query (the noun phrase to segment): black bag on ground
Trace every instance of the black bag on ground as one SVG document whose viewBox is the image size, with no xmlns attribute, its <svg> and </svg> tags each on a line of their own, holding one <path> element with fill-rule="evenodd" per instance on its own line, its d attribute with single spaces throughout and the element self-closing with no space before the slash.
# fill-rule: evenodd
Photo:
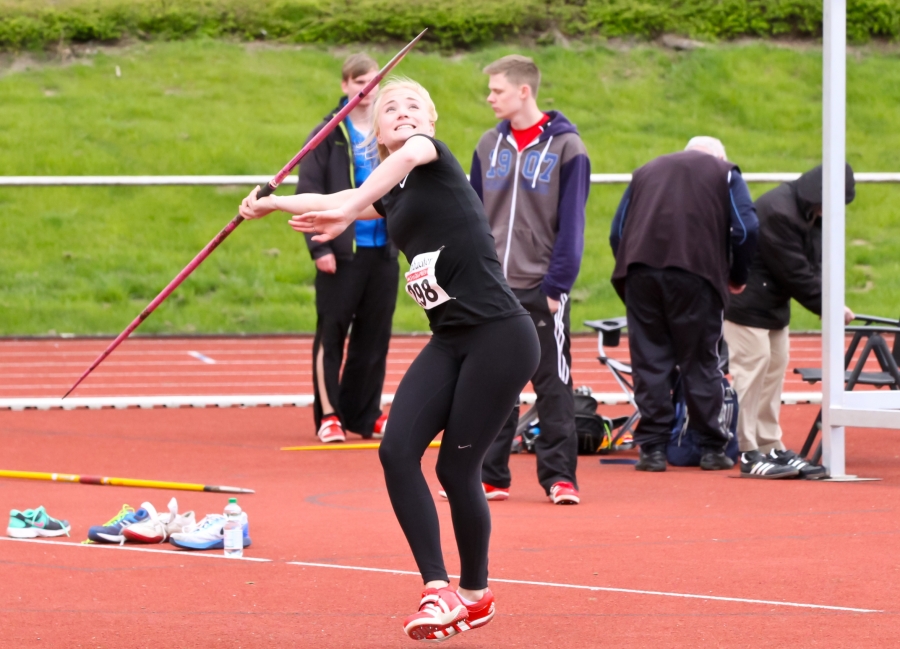
<svg viewBox="0 0 900 649">
<path fill-rule="evenodd" d="M 612 421 L 598 414 L 597 411 L 598 403 L 591 395 L 590 388 L 583 387 L 575 390 L 575 427 L 578 440 L 578 455 L 590 455 L 598 452 L 605 438 L 611 437 Z"/>
</svg>

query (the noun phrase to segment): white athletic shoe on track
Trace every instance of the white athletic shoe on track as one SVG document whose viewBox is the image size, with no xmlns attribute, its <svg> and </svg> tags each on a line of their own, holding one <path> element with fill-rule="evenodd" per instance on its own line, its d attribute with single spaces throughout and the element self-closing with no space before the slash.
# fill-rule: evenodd
<svg viewBox="0 0 900 649">
<path fill-rule="evenodd" d="M 164 543 L 172 533 L 181 533 L 185 528 L 196 524 L 195 513 L 191 511 L 179 515 L 177 500 L 173 496 L 168 505 L 169 512 L 158 514 L 153 510 L 150 517 L 124 528 L 122 532 L 126 540 L 141 543 Z M 145 506 L 150 504 L 145 502 Z"/>
<path fill-rule="evenodd" d="M 209 514 L 196 524 L 185 528 L 182 532 L 170 534 L 169 542 L 178 547 L 194 550 L 224 549 L 224 526 L 227 518 L 222 514 Z M 243 548 L 249 547 L 252 542 L 249 535 L 249 525 L 246 512 L 242 512 L 241 517 L 243 532 Z"/>
</svg>

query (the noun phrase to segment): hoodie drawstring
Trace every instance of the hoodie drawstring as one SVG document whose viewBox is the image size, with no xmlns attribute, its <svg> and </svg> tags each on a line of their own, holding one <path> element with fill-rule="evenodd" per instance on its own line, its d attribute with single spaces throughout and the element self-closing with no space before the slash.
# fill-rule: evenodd
<svg viewBox="0 0 900 649">
<path fill-rule="evenodd" d="M 537 180 L 541 172 L 542 164 L 554 137 L 551 135 L 548 140 L 538 160 L 531 186 L 533 190 L 536 185 Z"/>
<path fill-rule="evenodd" d="M 496 165 L 499 147 L 502 140 L 503 135 L 501 131 L 498 136 L 495 146 L 492 152 L 491 159 L 491 163 L 490 168 L 493 169 Z"/>
</svg>

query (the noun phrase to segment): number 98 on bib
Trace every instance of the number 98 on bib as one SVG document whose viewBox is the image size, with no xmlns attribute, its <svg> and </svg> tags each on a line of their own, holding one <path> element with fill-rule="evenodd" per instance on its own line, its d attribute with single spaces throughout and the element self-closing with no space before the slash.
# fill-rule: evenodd
<svg viewBox="0 0 900 649">
<path fill-rule="evenodd" d="M 406 291 L 420 306 L 427 310 L 435 307 L 452 299 L 437 282 L 435 271 L 438 258 L 440 254 L 440 250 L 434 252 L 418 254 L 412 261 L 410 271 L 405 274 L 406 282 Z"/>
</svg>

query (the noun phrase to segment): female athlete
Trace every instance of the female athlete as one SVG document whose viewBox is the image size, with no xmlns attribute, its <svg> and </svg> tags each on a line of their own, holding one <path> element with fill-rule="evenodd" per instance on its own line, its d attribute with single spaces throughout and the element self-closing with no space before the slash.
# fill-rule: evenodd
<svg viewBox="0 0 900 649">
<path fill-rule="evenodd" d="M 307 194 L 257 199 L 255 190 L 243 201 L 240 213 L 246 218 L 259 218 L 277 209 L 293 215 L 290 224 L 297 231 L 315 233 L 317 242 L 333 239 L 356 220 L 385 216 L 389 236 L 410 261 L 406 291 L 425 310 L 434 334 L 402 379 L 389 412 L 387 432 L 379 451 L 391 503 L 426 585 L 418 611 L 404 620 L 405 633 L 417 640 L 442 640 L 488 623 L 494 615 L 494 598 L 487 586 L 491 516 L 481 483 L 482 460 L 515 404 L 518 395 L 537 368 L 540 351 L 534 324 L 505 282 L 482 204 L 447 146 L 434 138 L 437 113 L 428 92 L 414 81 L 394 80 L 381 87 L 374 106 L 374 135 L 381 163 L 361 187 L 329 195 Z M 451 589 L 442 556 L 437 509 L 421 469 L 421 459 L 430 442 L 444 430 L 436 467 L 437 476 L 448 497 L 461 566 L 458 590 Z"/>
</svg>

